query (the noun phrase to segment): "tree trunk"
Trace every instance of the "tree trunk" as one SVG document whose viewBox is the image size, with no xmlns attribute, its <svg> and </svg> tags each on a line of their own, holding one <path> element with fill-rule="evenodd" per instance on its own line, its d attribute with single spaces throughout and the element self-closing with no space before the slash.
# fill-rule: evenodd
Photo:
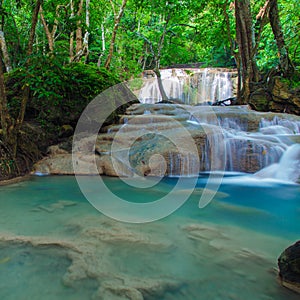
<svg viewBox="0 0 300 300">
<path fill-rule="evenodd" d="M 114 19 L 114 26 L 111 40 L 109 50 L 108 56 L 105 63 L 105 67 L 108 71 L 110 68 L 111 62 L 113 55 L 116 37 L 118 29 L 122 16 L 123 16 L 125 7 L 127 3 L 127 0 L 122 0 L 122 2 L 118 15 L 117 15 L 115 11 L 113 2 L 111 1 L 112 6 L 114 11 L 115 18 Z"/>
<path fill-rule="evenodd" d="M 71 63 L 74 59 L 74 32 L 71 32 L 70 35 L 69 50 L 69 60 Z"/>
<path fill-rule="evenodd" d="M 86 28 L 85 33 L 83 38 L 82 22 L 80 19 L 77 21 L 76 38 L 76 52 L 74 57 L 73 52 L 73 33 L 71 33 L 70 38 L 70 61 L 80 61 L 83 56 L 85 56 L 85 62 L 87 61 L 89 53 L 88 45 L 89 41 L 89 33 L 88 31 L 90 23 L 89 14 L 89 10 L 90 0 L 86 0 L 86 7 L 85 5 L 86 11 L 86 15 L 85 22 Z M 78 9 L 77 14 L 79 18 L 82 16 L 83 6 L 83 0 L 80 0 Z M 72 10 L 72 0 L 71 2 L 71 12 Z"/>
<path fill-rule="evenodd" d="M 284 76 L 288 76 L 288 75 L 293 73 L 294 72 L 294 68 L 290 60 L 287 47 L 286 47 L 283 33 L 278 10 L 278 5 L 277 0 L 270 0 L 270 8 L 269 17 L 271 26 L 276 42 L 278 50 L 279 60 L 279 65 L 280 69 L 283 73 Z"/>
<path fill-rule="evenodd" d="M 169 99 L 164 89 L 162 82 L 160 70 L 159 71 L 160 67 L 161 52 L 163 48 L 164 44 L 165 37 L 167 32 L 167 27 L 170 20 L 171 15 L 169 14 L 166 19 L 165 22 L 164 26 L 163 31 L 158 44 L 157 53 L 155 56 L 155 66 L 154 71 L 156 74 L 159 88 L 162 98 L 163 101 L 168 101 Z"/>
<path fill-rule="evenodd" d="M 162 101 L 168 101 L 169 99 L 164 89 L 162 81 L 161 76 L 160 70 L 157 68 L 155 68 L 154 71 L 157 77 L 157 80 L 159 89 L 162 99 Z"/>
<path fill-rule="evenodd" d="M 242 87 L 241 80 L 241 69 L 240 56 L 238 52 L 236 52 L 236 44 L 234 40 L 232 38 L 231 32 L 229 15 L 227 11 L 228 7 L 230 7 L 229 1 L 227 0 L 226 0 L 222 7 L 225 20 L 227 36 L 228 40 L 230 44 L 231 55 L 233 56 L 237 67 L 238 73 L 237 93 L 237 99 L 241 99 L 241 85 Z"/>
<path fill-rule="evenodd" d="M 239 100 L 239 104 L 244 104 L 248 102 L 250 95 L 250 83 L 258 81 L 258 71 L 255 59 L 255 53 L 254 49 L 255 44 L 254 39 L 253 25 L 250 4 L 250 0 L 235 0 L 235 8 L 236 30 L 236 38 L 239 50 L 239 54 L 241 66 L 242 85 L 241 98 L 237 100 Z"/>
<path fill-rule="evenodd" d="M 101 60 L 104 54 L 106 49 L 105 40 L 105 31 L 103 23 L 101 25 L 101 31 L 102 47 L 102 51 L 99 56 L 97 63 L 97 66 L 100 67 L 101 65 Z"/>
<path fill-rule="evenodd" d="M 17 57 L 19 57 L 22 52 L 22 50 L 20 38 L 21 34 L 20 35 L 18 27 L 16 23 L 15 16 L 13 15 L 11 15 L 11 19 L 13 24 L 14 30 L 14 34 L 16 39 L 16 43 L 15 41 L 12 46 L 14 49 L 14 56 L 11 57 L 12 63 L 12 65 L 16 65 L 18 64 L 18 60 Z"/>
<path fill-rule="evenodd" d="M 263 31 L 264 26 L 269 22 L 269 16 L 270 4 L 270 0 L 266 0 L 265 4 L 261 7 L 259 12 L 256 17 L 255 30 L 256 28 L 255 35 L 255 47 L 254 51 L 256 54 L 258 47 L 259 43 L 261 39 L 261 35 Z"/>
<path fill-rule="evenodd" d="M 41 19 L 45 32 L 48 42 L 50 52 L 53 52 L 54 50 L 54 37 L 53 37 L 51 32 L 50 31 L 47 23 L 44 17 L 42 6 L 40 8 L 40 15 Z"/>
<path fill-rule="evenodd" d="M 90 14 L 89 10 L 90 0 L 86 0 L 86 29 L 83 41 L 83 54 L 85 57 L 85 62 L 86 64 L 88 60 L 89 50 L 89 30 L 88 32 L 90 25 Z"/>
<path fill-rule="evenodd" d="M 2 53 L 0 52 L 0 98 L 0 105 L 1 123 L 2 133 L 4 142 L 8 141 L 7 140 L 7 137 L 9 116 L 7 104 L 7 100 L 6 93 L 5 85 L 4 74 L 2 64 Z"/>
<path fill-rule="evenodd" d="M 70 34 L 69 49 L 69 60 L 71 63 L 74 59 L 74 32 L 73 30 Z M 70 17 L 73 18 L 74 16 L 74 5 L 73 0 L 70 0 L 70 5 L 71 13 Z"/>
<path fill-rule="evenodd" d="M 38 16 L 43 0 L 37 0 L 36 3 L 34 11 L 32 16 L 31 25 L 30 31 L 28 44 L 27 51 L 27 56 L 31 56 L 33 52 L 33 46 L 35 37 L 35 33 L 38 20 Z M 30 58 L 29 59 L 30 61 Z"/>
<path fill-rule="evenodd" d="M 1 49 L 3 56 L 3 60 L 6 68 L 6 72 L 8 72 L 8 73 L 12 70 L 11 61 L 8 52 L 5 38 L 4 33 L 3 31 L 0 31 L 0 39 Z"/>
<path fill-rule="evenodd" d="M 80 19 L 77 21 L 76 38 L 76 57 L 82 49 L 83 45 L 82 27 L 81 21 Z M 78 18 L 82 17 L 81 16 L 82 14 L 83 4 L 83 0 L 80 0 L 78 9 L 77 14 Z"/>
</svg>

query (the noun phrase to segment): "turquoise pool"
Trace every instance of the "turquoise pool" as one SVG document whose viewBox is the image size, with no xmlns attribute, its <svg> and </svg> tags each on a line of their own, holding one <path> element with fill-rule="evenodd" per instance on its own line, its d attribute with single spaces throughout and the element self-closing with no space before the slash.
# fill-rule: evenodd
<svg viewBox="0 0 300 300">
<path fill-rule="evenodd" d="M 224 178 L 221 186 L 211 203 L 203 209 L 199 209 L 198 202 L 207 180 L 205 175 L 198 178 L 196 187 L 191 197 L 179 210 L 167 217 L 155 222 L 144 224 L 131 224 L 119 222 L 107 217 L 95 209 L 83 196 L 74 177 L 60 176 L 32 177 L 28 180 L 0 188 L 0 300 L 29 299 L 57 300 L 64 299 L 122 299 L 193 300 L 197 299 L 214 300 L 254 300 L 287 300 L 300 299 L 297 295 L 281 287 L 276 280 L 277 258 L 285 248 L 300 238 L 300 186 L 265 180 L 256 180 L 249 176 L 229 176 Z M 106 185 L 116 194 L 125 196 L 127 201 L 138 202 L 146 202 L 153 201 L 171 191 L 177 178 L 166 178 L 152 188 L 139 190 L 129 187 L 118 178 L 103 178 Z M 94 177 L 85 178 L 93 185 Z"/>
</svg>

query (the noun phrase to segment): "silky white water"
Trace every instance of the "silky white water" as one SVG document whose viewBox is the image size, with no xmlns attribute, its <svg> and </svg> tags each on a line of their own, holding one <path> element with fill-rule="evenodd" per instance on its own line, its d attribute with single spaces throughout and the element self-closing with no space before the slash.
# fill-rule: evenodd
<svg viewBox="0 0 300 300">
<path fill-rule="evenodd" d="M 162 83 L 165 92 L 169 100 L 175 100 L 185 104 L 194 104 L 213 103 L 217 101 L 224 100 L 233 97 L 233 81 L 231 78 L 232 73 L 227 70 L 222 70 L 206 68 L 204 69 L 195 69 L 189 70 L 189 72 L 182 69 L 164 69 L 160 70 Z M 146 103 L 153 104 L 162 101 L 162 97 L 156 76 L 153 73 L 153 78 L 144 79 L 144 83 L 139 93 L 138 97 L 141 103 Z"/>
</svg>

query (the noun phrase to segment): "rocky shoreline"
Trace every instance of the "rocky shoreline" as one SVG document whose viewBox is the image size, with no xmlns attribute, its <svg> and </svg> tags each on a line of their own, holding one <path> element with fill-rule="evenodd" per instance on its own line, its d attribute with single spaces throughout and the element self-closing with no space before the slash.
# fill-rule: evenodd
<svg viewBox="0 0 300 300">
<path fill-rule="evenodd" d="M 0 186 L 8 185 L 18 183 L 29 179 L 31 175 L 27 174 L 26 175 L 17 177 L 11 179 L 5 180 L 1 180 L 0 182 Z"/>
</svg>

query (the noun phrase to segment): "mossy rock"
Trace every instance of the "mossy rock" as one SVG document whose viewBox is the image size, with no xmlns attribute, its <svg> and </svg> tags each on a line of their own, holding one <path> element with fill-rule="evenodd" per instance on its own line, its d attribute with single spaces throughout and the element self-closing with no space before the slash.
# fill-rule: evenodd
<svg viewBox="0 0 300 300">
<path fill-rule="evenodd" d="M 250 97 L 249 104 L 250 106 L 259 111 L 268 111 L 269 107 L 269 96 L 265 89 L 261 88 L 253 92 Z"/>
<path fill-rule="evenodd" d="M 298 293 L 300 293 L 300 241 L 297 241 L 295 244 L 287 248 L 280 256 L 278 260 L 279 272 L 279 277 L 282 285 Z"/>
<path fill-rule="evenodd" d="M 72 126 L 67 124 L 63 125 L 62 125 L 60 129 L 59 136 L 60 137 L 69 137 L 73 134 L 74 130 Z"/>
</svg>

